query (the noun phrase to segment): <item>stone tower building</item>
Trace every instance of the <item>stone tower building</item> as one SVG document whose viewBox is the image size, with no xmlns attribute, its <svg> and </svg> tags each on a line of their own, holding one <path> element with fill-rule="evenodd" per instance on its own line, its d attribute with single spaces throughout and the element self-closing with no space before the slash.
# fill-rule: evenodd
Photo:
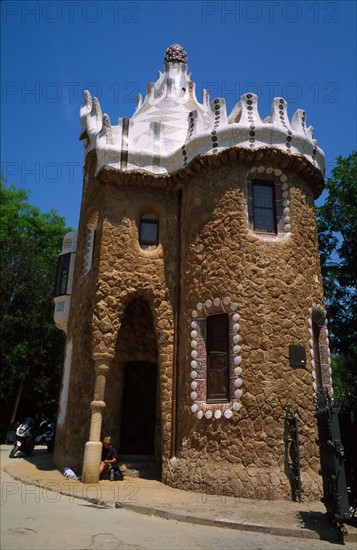
<svg viewBox="0 0 357 550">
<path fill-rule="evenodd" d="M 181 46 L 175 44 L 166 50 L 163 70 L 155 83 L 149 83 L 144 101 L 140 96 L 132 118 L 120 118 L 115 127 L 102 111 L 98 100 L 86 92 L 80 113 L 84 146 L 84 179 L 79 230 L 66 236 L 56 283 L 56 324 L 67 332 L 66 355 L 58 423 L 55 461 L 58 466 L 83 467 L 83 482 L 97 482 L 102 436 L 110 432 L 114 444 L 124 455 L 149 455 L 162 465 L 162 481 L 175 487 L 205 492 L 257 498 L 291 498 L 286 440 L 284 436 L 286 408 L 293 404 L 300 421 L 300 453 L 302 484 L 305 498 L 315 498 L 320 495 L 319 462 L 314 414 L 314 392 L 326 386 L 332 393 L 326 323 L 313 202 L 323 188 L 324 158 L 301 109 L 289 121 L 285 99 L 274 98 L 269 117 L 260 118 L 257 95 L 245 93 L 229 115 L 223 98 L 211 100 L 204 90 L 202 104 L 196 99 L 195 86 L 187 72 L 187 54 Z"/>
</svg>

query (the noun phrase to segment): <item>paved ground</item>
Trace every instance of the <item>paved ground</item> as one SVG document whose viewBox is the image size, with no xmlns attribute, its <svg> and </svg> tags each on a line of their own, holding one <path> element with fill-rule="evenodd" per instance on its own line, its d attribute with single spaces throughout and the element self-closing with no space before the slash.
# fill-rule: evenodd
<svg viewBox="0 0 357 550">
<path fill-rule="evenodd" d="M 91 503 L 85 500 L 53 492 L 48 493 L 41 487 L 16 482 L 7 474 L 3 472 L 3 483 L 12 483 L 6 489 L 13 488 L 3 501 L 1 517 L 1 549 L 6 550 L 166 550 L 286 550 L 325 550 L 332 545 L 341 544 L 317 540 L 273 535 L 212 526 L 201 525 L 138 514 L 123 508 L 119 509 L 105 507 Z M 351 544 L 346 544 L 346 550 L 355 550 Z"/>
<path fill-rule="evenodd" d="M 6 472 L 11 476 L 10 481 L 2 481 L 2 504 L 6 504 L 12 496 L 20 492 L 25 494 L 19 495 L 21 499 L 28 494 L 34 494 L 40 500 L 52 503 L 67 495 L 68 502 L 74 502 L 77 498 L 83 499 L 94 506 L 103 506 L 120 509 L 192 524 L 226 528 L 248 532 L 261 533 L 295 538 L 296 542 L 295 546 L 285 545 L 284 548 L 317 548 L 320 540 L 336 542 L 340 539 L 340 533 L 327 519 L 323 505 L 319 502 L 309 503 L 299 503 L 280 501 L 260 501 L 207 495 L 173 489 L 157 481 L 127 478 L 120 482 L 101 481 L 97 484 L 85 485 L 77 481 L 69 481 L 53 466 L 52 458 L 44 449 L 36 448 L 32 457 L 14 458 L 5 466 Z M 348 533 L 344 540 L 355 549 L 357 538 L 357 529 L 347 525 Z M 7 456 L 10 446 L 2 446 L 2 455 Z M 306 546 L 301 546 L 298 538 L 309 539 Z M 21 481 L 28 485 L 17 484 L 15 480 Z M 176 548 L 172 545 L 165 547 Z"/>
</svg>

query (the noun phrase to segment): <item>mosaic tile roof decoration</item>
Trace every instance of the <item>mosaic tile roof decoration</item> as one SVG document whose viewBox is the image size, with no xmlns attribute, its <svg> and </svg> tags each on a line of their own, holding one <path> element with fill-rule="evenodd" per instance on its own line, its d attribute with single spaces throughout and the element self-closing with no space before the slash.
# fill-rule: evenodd
<svg viewBox="0 0 357 550">
<path fill-rule="evenodd" d="M 84 104 L 80 110 L 82 129 L 80 138 L 85 140 L 85 154 L 95 149 L 97 157 L 97 174 L 105 168 L 128 173 L 140 172 L 158 176 L 167 176 L 178 172 L 199 156 L 214 155 L 231 148 L 253 150 L 264 148 L 276 149 L 292 156 L 303 157 L 324 175 L 325 165 L 324 154 L 313 137 L 313 126 L 306 126 L 306 113 L 299 108 L 289 121 L 286 101 L 279 97 L 273 99 L 270 115 L 263 119 L 258 112 L 258 96 L 252 93 L 243 94 L 231 113 L 227 114 L 225 98 L 217 98 L 211 101 L 207 91 L 203 90 L 202 104 L 197 101 L 195 87 L 187 68 L 187 55 L 183 47 L 175 43 L 165 51 L 164 73 L 160 71 L 156 82 L 148 84 L 145 100 L 138 93 L 136 110 L 131 118 L 119 118 L 117 125 L 112 125 L 108 115 L 103 113 L 98 99 L 84 91 Z"/>
<path fill-rule="evenodd" d="M 187 54 L 184 48 L 179 44 L 172 44 L 171 46 L 167 48 L 165 53 L 164 60 L 166 62 L 173 62 L 175 61 L 187 64 Z"/>
</svg>

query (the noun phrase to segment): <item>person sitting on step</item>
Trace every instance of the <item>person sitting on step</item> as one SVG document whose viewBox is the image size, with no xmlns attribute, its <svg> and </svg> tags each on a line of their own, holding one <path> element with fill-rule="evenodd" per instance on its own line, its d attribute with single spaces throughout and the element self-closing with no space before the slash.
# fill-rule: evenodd
<svg viewBox="0 0 357 550">
<path fill-rule="evenodd" d="M 99 473 L 100 477 L 105 470 L 110 470 L 113 466 L 113 468 L 118 469 L 115 467 L 117 460 L 117 452 L 115 448 L 111 444 L 111 436 L 106 436 L 103 441 L 103 445 Z"/>
</svg>

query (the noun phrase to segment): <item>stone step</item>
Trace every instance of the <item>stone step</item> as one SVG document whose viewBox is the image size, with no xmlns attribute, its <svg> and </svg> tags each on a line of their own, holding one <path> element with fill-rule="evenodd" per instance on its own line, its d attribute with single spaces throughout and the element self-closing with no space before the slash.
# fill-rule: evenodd
<svg viewBox="0 0 357 550">
<path fill-rule="evenodd" d="M 129 478 L 138 478 L 154 480 L 159 480 L 161 481 L 162 476 L 161 469 L 153 470 L 155 469 L 148 470 L 144 469 L 140 470 L 130 469 L 121 469 L 122 472 L 124 476 L 124 479 Z"/>
<path fill-rule="evenodd" d="M 118 462 L 125 477 L 150 479 L 161 480 L 162 472 L 162 466 L 161 461 L 156 461 L 154 455 L 118 455 Z"/>
<path fill-rule="evenodd" d="M 138 478 L 140 477 L 139 472 L 138 470 L 132 469 L 121 469 L 122 472 L 124 476 L 124 478 L 130 477 L 128 478 Z"/>
</svg>

